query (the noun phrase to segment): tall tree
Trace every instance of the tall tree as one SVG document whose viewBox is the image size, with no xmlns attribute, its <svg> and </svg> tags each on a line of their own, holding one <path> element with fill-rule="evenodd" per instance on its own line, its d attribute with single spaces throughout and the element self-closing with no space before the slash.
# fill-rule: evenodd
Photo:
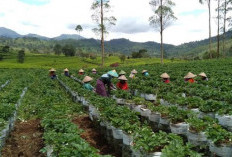
<svg viewBox="0 0 232 157">
<path fill-rule="evenodd" d="M 91 9 L 95 12 L 92 15 L 92 19 L 97 23 L 97 27 L 92 30 L 96 33 L 96 34 L 101 36 L 101 42 L 102 60 L 102 66 L 104 66 L 104 35 L 108 33 L 107 30 L 110 26 L 115 25 L 116 19 L 114 16 L 106 16 L 105 14 L 110 12 L 111 10 L 110 3 L 109 5 L 110 0 L 94 0 L 93 5 L 92 3 Z"/>
<path fill-rule="evenodd" d="M 149 18 L 150 24 L 152 26 L 160 32 L 161 44 L 160 48 L 161 54 L 161 64 L 163 64 L 164 51 L 163 44 L 163 32 L 171 23 L 177 19 L 174 15 L 174 13 L 171 8 L 176 5 L 175 4 L 175 3 L 170 0 L 151 0 L 149 4 L 150 4 L 154 13 L 154 15 Z"/>
<path fill-rule="evenodd" d="M 227 27 L 227 20 L 228 22 L 231 18 L 231 16 L 228 16 L 228 12 L 232 10 L 231 6 L 232 2 L 232 0 L 224 0 L 220 7 L 220 11 L 223 15 L 223 28 L 222 26 L 223 33 L 223 49 L 222 47 L 223 52 L 223 56 L 226 57 L 225 50 L 225 42 Z"/>
<path fill-rule="evenodd" d="M 211 43 L 212 43 L 211 38 L 211 0 L 199 0 L 200 3 L 203 4 L 203 1 L 207 1 L 209 16 L 209 50 L 210 58 L 212 58 L 212 55 L 211 50 L 212 52 Z"/>
<path fill-rule="evenodd" d="M 83 29 L 81 25 L 77 25 L 75 29 L 78 33 L 79 31 L 79 36 L 80 34 L 80 32 L 84 30 Z"/>
<path fill-rule="evenodd" d="M 216 10 L 218 15 L 217 16 L 217 58 L 219 58 L 220 54 L 220 18 L 221 20 L 220 11 L 220 0 L 216 0 L 218 1 L 218 6 Z"/>
</svg>

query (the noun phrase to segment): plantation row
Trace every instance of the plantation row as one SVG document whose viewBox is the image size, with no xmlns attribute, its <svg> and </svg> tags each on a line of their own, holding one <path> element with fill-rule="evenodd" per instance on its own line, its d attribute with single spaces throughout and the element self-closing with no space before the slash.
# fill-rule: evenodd
<svg viewBox="0 0 232 157">
<path fill-rule="evenodd" d="M 4 73 L 11 82 L 0 91 L 0 122 L 1 140 L 0 138 L 1 145 L 0 149 L 2 150 L 1 155 L 4 156 L 8 156 L 14 154 L 4 147 L 4 146 L 8 136 L 13 131 L 16 119 L 25 122 L 34 119 L 40 119 L 41 126 L 43 129 L 43 137 L 44 144 L 37 153 L 41 152 L 46 154 L 48 156 L 81 156 L 83 157 L 88 156 L 95 157 L 102 156 L 97 149 L 92 147 L 83 139 L 81 137 L 82 130 L 77 127 L 77 125 L 72 122 L 72 118 L 76 115 L 82 115 L 82 109 L 80 105 L 72 102 L 69 97 L 60 86 L 58 82 L 51 80 L 43 70 L 11 70 Z M 34 146 L 34 138 L 35 134 L 28 148 L 30 152 L 34 149 L 29 147 Z M 33 156 L 40 156 L 40 154 L 33 154 Z M 22 147 L 19 151 L 23 151 Z"/>
<path fill-rule="evenodd" d="M 209 145 L 211 150 L 221 156 L 231 156 L 232 153 L 231 148 L 231 141 L 232 135 L 229 131 L 231 130 L 231 116 L 226 114 L 231 114 L 231 79 L 227 76 L 230 76 L 232 72 L 230 68 L 228 68 L 231 64 L 230 59 L 222 63 L 218 61 L 210 62 L 196 62 L 189 64 L 185 64 L 184 69 L 182 64 L 176 64 L 171 66 L 167 65 L 162 67 L 158 65 L 153 67 L 151 66 L 139 67 L 135 70 L 141 71 L 145 69 L 149 71 L 150 77 L 145 77 L 140 74 L 136 75 L 137 79 L 129 79 L 129 85 L 131 93 L 120 91 L 114 92 L 115 96 L 122 100 L 116 99 L 118 103 L 125 104 L 131 104 L 142 105 L 142 110 L 136 110 L 142 113 L 146 111 L 145 115 L 149 118 L 151 114 L 158 113 L 155 117 L 162 117 L 156 119 L 155 123 L 163 122 L 163 119 L 165 119 L 166 130 L 170 130 L 170 124 L 183 122 L 187 122 L 189 124 L 184 123 L 185 128 L 181 130 L 183 134 L 187 134 L 195 133 L 194 135 L 203 141 L 192 141 L 190 136 L 189 141 L 197 145 Z M 197 83 L 191 84 L 183 82 L 183 76 L 189 71 L 199 73 L 203 71 L 210 77 L 208 82 L 197 79 Z M 145 102 L 137 97 L 133 95 L 141 96 L 146 98 L 146 94 L 153 94 L 156 101 L 156 105 L 159 103 L 163 105 L 155 106 L 152 104 Z M 164 72 L 168 72 L 171 76 L 171 84 L 163 84 L 158 76 Z M 105 72 L 110 69 L 105 69 L 102 71 L 99 70 L 97 75 L 92 73 L 90 71 L 85 74 L 97 79 Z M 132 69 L 132 68 L 122 68 L 129 73 Z M 82 80 L 84 76 L 75 76 Z M 224 145 L 226 143 L 227 147 L 219 147 Z M 82 95 L 88 95 L 84 91 Z M 175 132 L 181 134 L 180 130 Z M 95 81 L 92 81 L 93 85 L 95 85 Z M 74 89 L 74 84 L 70 86 Z M 177 68 L 181 71 L 176 72 Z M 122 70 L 120 68 L 116 71 Z M 206 118 L 207 115 L 211 117 Z M 218 118 L 219 122 L 216 122 Z M 147 88 L 152 88 L 148 90 Z"/>
<path fill-rule="evenodd" d="M 147 123 L 142 123 L 139 118 L 137 112 L 131 111 L 128 107 L 124 106 L 119 106 L 114 99 L 109 98 L 101 97 L 82 88 L 82 84 L 64 76 L 59 77 L 61 83 L 72 96 L 74 101 L 78 102 L 82 102 L 83 105 L 87 107 L 90 113 L 91 119 L 95 121 L 100 121 L 100 126 L 106 128 L 105 134 L 106 138 L 111 142 L 114 137 L 113 144 L 115 145 L 119 145 L 123 144 L 122 148 L 117 150 L 122 152 L 122 156 L 160 156 L 162 148 L 163 150 L 163 156 L 169 156 L 169 154 L 173 154 L 178 153 L 181 156 L 191 155 L 189 156 L 199 156 L 201 155 L 193 151 L 189 145 L 185 145 L 181 137 L 171 133 L 170 134 L 162 131 L 154 133 L 151 127 L 149 127 Z M 174 151 L 169 146 L 177 145 L 179 149 L 177 149 Z M 184 150 L 181 155 L 179 151 L 180 149 Z"/>
</svg>

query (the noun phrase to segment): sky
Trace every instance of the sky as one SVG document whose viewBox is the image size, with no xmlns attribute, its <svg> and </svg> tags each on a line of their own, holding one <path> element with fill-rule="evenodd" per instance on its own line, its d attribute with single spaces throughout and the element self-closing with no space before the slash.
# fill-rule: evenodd
<svg viewBox="0 0 232 157">
<path fill-rule="evenodd" d="M 82 25 L 83 30 L 80 35 L 86 38 L 91 38 L 100 39 L 92 30 L 96 25 L 91 18 L 93 12 L 90 8 L 94 0 L 0 0 L 0 27 L 5 27 L 13 30 L 20 34 L 24 35 L 30 33 L 36 34 L 49 37 L 55 37 L 61 34 L 79 34 L 75 30 L 76 25 Z M 106 40 L 125 38 L 137 42 L 142 42 L 151 41 L 160 42 L 160 34 L 153 28 L 149 24 L 148 18 L 154 14 L 149 4 L 149 0 L 109 0 L 112 7 L 110 14 L 116 17 L 117 19 L 116 25 L 110 28 L 109 33 L 106 37 Z M 208 24 L 208 9 L 206 4 L 200 4 L 198 0 L 173 0 L 176 5 L 173 9 L 175 15 L 178 19 L 167 28 L 164 31 L 164 43 L 177 45 L 188 42 L 205 39 L 209 37 Z M 215 10 L 216 6 L 216 1 L 212 1 L 212 36 L 216 35 L 217 31 L 216 14 Z"/>
</svg>

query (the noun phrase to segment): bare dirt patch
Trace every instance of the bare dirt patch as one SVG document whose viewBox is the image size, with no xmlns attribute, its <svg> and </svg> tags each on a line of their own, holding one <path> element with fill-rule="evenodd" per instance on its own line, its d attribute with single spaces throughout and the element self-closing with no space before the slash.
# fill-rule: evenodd
<svg viewBox="0 0 232 157">
<path fill-rule="evenodd" d="M 103 135 L 101 135 L 100 130 L 96 127 L 95 127 L 93 123 L 87 115 L 81 115 L 83 116 L 78 116 L 74 118 L 72 122 L 75 124 L 77 124 L 80 129 L 84 130 L 84 131 L 81 135 L 81 137 L 87 141 L 90 145 L 100 150 L 100 154 L 105 155 L 110 155 L 118 157 L 120 157 L 120 155 L 116 152 L 115 152 L 114 148 L 111 147 L 107 142 Z"/>
<path fill-rule="evenodd" d="M 16 122 L 14 130 L 11 132 L 10 136 L 6 142 L 5 146 L 2 151 L 2 157 L 45 157 L 45 155 L 39 152 L 44 146 L 42 137 L 43 135 L 43 131 L 41 126 L 40 125 L 40 120 L 30 120 L 26 122 L 20 122 L 18 121 Z"/>
</svg>

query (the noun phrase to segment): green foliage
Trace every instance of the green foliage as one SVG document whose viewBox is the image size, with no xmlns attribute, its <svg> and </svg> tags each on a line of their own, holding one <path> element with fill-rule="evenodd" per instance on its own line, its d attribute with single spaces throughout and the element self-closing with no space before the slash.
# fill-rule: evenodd
<svg viewBox="0 0 232 157">
<path fill-rule="evenodd" d="M 176 140 L 172 140 L 174 141 L 171 141 L 169 145 L 165 146 L 163 150 L 162 148 L 162 153 L 161 157 L 188 157 L 186 156 L 191 157 L 200 157 L 203 155 L 201 154 L 200 154 L 190 149 L 194 148 L 189 144 L 184 145 L 182 141 Z"/>
<path fill-rule="evenodd" d="M 65 45 L 62 49 L 63 54 L 66 56 L 75 56 L 76 51 L 74 46 L 70 45 Z"/>
<path fill-rule="evenodd" d="M 18 54 L 18 61 L 19 63 L 23 63 L 25 58 L 25 51 L 23 49 L 19 51 Z"/>
<path fill-rule="evenodd" d="M 126 56 L 123 54 L 119 56 L 119 57 L 122 63 L 123 62 L 124 63 L 126 59 Z"/>
<path fill-rule="evenodd" d="M 207 132 L 206 133 L 207 137 L 214 143 L 217 145 L 224 144 L 232 144 L 232 133 L 224 129 L 219 125 L 217 124 L 215 124 L 209 127 Z"/>
<path fill-rule="evenodd" d="M 60 55 L 62 52 L 62 46 L 60 44 L 56 44 L 53 49 L 53 51 L 54 51 L 56 55 Z"/>
<path fill-rule="evenodd" d="M 147 55 L 147 50 L 145 49 L 140 49 L 139 52 L 132 52 L 131 56 L 132 54 L 132 58 L 142 58 L 149 57 L 148 53 Z"/>
</svg>

